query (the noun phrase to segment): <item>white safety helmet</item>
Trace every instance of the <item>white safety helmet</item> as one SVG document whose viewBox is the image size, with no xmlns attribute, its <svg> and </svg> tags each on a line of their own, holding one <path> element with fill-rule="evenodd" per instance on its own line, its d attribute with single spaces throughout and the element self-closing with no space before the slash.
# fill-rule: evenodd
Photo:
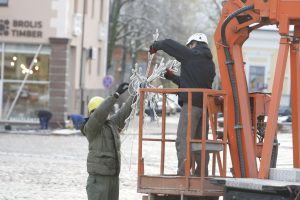
<svg viewBox="0 0 300 200">
<path fill-rule="evenodd" d="M 203 42 L 207 44 L 208 44 L 208 41 L 206 35 L 202 33 L 196 33 L 192 35 L 188 38 L 188 40 L 186 44 L 187 46 L 191 41 L 195 40 L 193 41 Z"/>
</svg>

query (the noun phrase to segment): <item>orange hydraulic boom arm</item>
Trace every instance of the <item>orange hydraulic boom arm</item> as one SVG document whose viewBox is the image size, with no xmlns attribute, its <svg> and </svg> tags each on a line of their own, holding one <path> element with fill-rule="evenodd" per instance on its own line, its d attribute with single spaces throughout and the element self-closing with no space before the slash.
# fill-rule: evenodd
<svg viewBox="0 0 300 200">
<path fill-rule="evenodd" d="M 229 144 L 234 173 L 236 177 L 267 178 L 270 167 L 271 155 L 274 140 L 276 135 L 277 127 L 278 110 L 281 96 L 288 53 L 290 48 L 291 76 L 292 120 L 293 140 L 293 163 L 295 168 L 300 168 L 300 96 L 300 55 L 299 50 L 300 28 L 300 0 L 226 0 L 223 5 L 222 14 L 215 35 L 215 40 L 217 49 L 221 80 L 223 89 L 228 91 L 228 110 L 232 111 L 228 121 L 228 128 Z M 277 25 L 281 36 L 279 49 L 273 84 L 272 93 L 268 111 L 268 119 L 266 127 L 264 140 L 259 168 L 258 167 L 256 157 L 256 143 L 254 135 L 256 130 L 252 128 L 251 113 L 248 90 L 242 53 L 242 46 L 249 36 L 250 32 L 262 26 L 276 24 Z M 294 30 L 289 32 L 291 24 L 294 26 Z"/>
</svg>

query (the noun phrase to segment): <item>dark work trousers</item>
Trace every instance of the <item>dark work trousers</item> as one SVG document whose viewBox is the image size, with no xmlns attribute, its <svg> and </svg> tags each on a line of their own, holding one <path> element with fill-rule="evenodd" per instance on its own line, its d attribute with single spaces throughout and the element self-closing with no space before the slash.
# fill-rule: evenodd
<svg viewBox="0 0 300 200">
<path fill-rule="evenodd" d="M 88 197 L 88 200 L 119 200 L 119 177 L 117 176 L 94 175 L 89 174 L 91 175 L 88 176 L 86 189 Z"/>
<path fill-rule="evenodd" d="M 49 118 L 45 117 L 40 117 L 39 121 L 40 119 L 40 128 L 43 129 L 48 129 L 48 126 Z"/>
<path fill-rule="evenodd" d="M 178 125 L 176 142 L 176 146 L 178 162 L 178 167 L 177 174 L 180 175 L 184 175 L 184 161 L 186 158 L 186 140 L 187 136 L 188 118 L 188 104 L 184 103 L 181 111 Z M 194 139 L 201 139 L 202 137 L 202 110 L 204 109 L 194 106 L 192 106 L 192 111 L 191 116 L 192 122 L 191 133 L 191 137 Z M 195 159 L 196 163 L 195 175 L 199 176 L 200 172 L 201 162 L 201 151 L 195 152 L 190 151 L 191 153 L 191 159 L 193 154 Z M 208 174 L 208 169 L 209 155 L 210 154 L 206 153 L 206 160 L 205 168 L 206 177 Z M 208 130 L 208 122 L 207 124 L 207 129 L 206 138 L 207 140 Z M 192 167 L 192 162 L 191 165 Z"/>
<path fill-rule="evenodd" d="M 41 129 L 48 129 L 48 124 L 52 116 L 52 113 L 50 111 L 44 110 L 39 110 L 38 112 L 37 110 L 38 119 L 39 117 Z"/>
</svg>

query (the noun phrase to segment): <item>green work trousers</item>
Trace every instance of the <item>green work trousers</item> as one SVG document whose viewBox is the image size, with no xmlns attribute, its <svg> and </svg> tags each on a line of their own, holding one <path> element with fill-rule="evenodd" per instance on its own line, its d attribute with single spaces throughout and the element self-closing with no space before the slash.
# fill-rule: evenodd
<svg viewBox="0 0 300 200">
<path fill-rule="evenodd" d="M 119 177 L 117 176 L 94 175 L 93 175 L 89 174 L 87 181 L 86 191 L 87 191 L 88 200 L 119 200 Z"/>
<path fill-rule="evenodd" d="M 176 142 L 176 146 L 178 162 L 178 168 L 177 175 L 184 175 L 184 171 L 185 167 L 184 165 L 184 161 L 186 158 L 186 143 L 188 123 L 188 115 L 191 115 L 192 124 L 191 131 L 191 138 L 194 139 L 202 139 L 202 113 L 203 109 L 195 106 L 192 107 L 192 112 L 188 114 L 188 104 L 184 103 L 181 111 L 178 125 Z M 201 160 L 202 162 L 201 155 L 201 151 L 197 151 L 199 152 L 194 152 L 194 155 L 195 161 L 197 165 L 195 171 L 195 175 L 199 176 L 200 174 Z M 209 155 L 210 154 L 206 153 L 206 158 L 205 171 L 206 177 L 208 174 L 208 169 Z M 208 123 L 205 125 L 207 125 L 206 129 L 207 131 L 206 136 L 206 140 L 208 136 Z M 192 152 L 191 154 L 191 158 L 193 156 Z M 192 163 L 189 164 L 192 165 Z"/>
</svg>

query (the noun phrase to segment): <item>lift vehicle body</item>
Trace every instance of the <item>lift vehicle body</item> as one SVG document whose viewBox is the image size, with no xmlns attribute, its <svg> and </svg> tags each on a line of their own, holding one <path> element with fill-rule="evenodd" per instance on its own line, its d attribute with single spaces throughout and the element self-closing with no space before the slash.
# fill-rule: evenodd
<svg viewBox="0 0 300 200">
<path fill-rule="evenodd" d="M 286 67 L 288 52 L 290 47 L 291 73 L 291 87 L 293 130 L 293 143 L 294 167 L 299 169 L 300 165 L 299 139 L 300 137 L 299 116 L 300 112 L 299 101 L 300 94 L 299 73 L 299 48 L 300 26 L 300 1 L 294 0 L 230 0 L 223 4 L 222 14 L 215 35 L 215 39 L 218 55 L 222 88 L 227 91 L 229 96 L 228 109 L 233 110 L 234 114 L 229 117 L 228 123 L 229 145 L 233 163 L 233 167 L 236 177 L 268 178 L 268 173 L 270 168 L 271 154 L 276 133 L 279 105 L 282 92 L 285 71 Z M 250 101 L 244 67 L 242 52 L 242 46 L 249 36 L 250 32 L 260 27 L 273 24 L 279 26 L 279 33 L 281 37 L 274 78 L 272 92 L 268 100 L 262 98 L 258 100 L 257 104 L 266 105 L 262 108 L 268 108 L 262 115 L 268 116 L 261 155 L 261 162 L 259 168 L 256 159 L 255 146 L 256 131 L 252 130 L 253 122 L 253 112 L 251 112 Z M 294 31 L 289 31 L 292 24 L 294 27 Z"/>
<path fill-rule="evenodd" d="M 187 89 L 183 88 L 179 89 L 156 89 L 144 88 L 140 90 L 139 136 L 138 161 L 138 192 L 149 194 L 145 199 L 157 200 L 162 199 L 183 199 L 186 197 L 192 198 L 201 196 L 214 197 L 223 195 L 223 186 L 216 185 L 209 182 L 209 178 L 205 174 L 205 162 L 201 162 L 201 167 L 200 176 L 195 176 L 194 156 L 189 152 L 194 152 L 201 153 L 202 160 L 206 160 L 206 152 L 212 154 L 210 173 L 210 177 L 226 177 L 227 169 L 227 132 L 223 134 L 222 138 L 218 138 L 217 125 L 217 118 L 219 113 L 223 113 L 224 119 L 224 129 L 227 129 L 227 123 L 228 109 L 224 107 L 216 102 L 214 98 L 222 96 L 226 105 L 227 101 L 227 96 L 226 91 L 205 89 Z M 172 94 L 180 92 L 188 92 L 188 109 L 190 114 L 192 111 L 192 97 L 193 93 L 199 92 L 203 93 L 203 113 L 202 122 L 204 125 L 209 117 L 212 138 L 206 138 L 206 126 L 202 126 L 202 139 L 192 139 L 191 136 L 191 115 L 188 115 L 187 138 L 186 142 L 187 150 L 187 154 L 185 162 L 185 176 L 180 176 L 176 175 L 177 168 L 177 164 L 171 166 L 174 168 L 173 173 L 169 174 L 165 172 L 165 166 L 168 165 L 168 155 L 166 155 L 166 144 L 170 142 L 174 144 L 171 148 L 175 153 L 175 140 L 165 137 L 169 132 L 166 128 L 166 102 L 167 94 Z M 163 108 L 162 111 L 161 134 L 157 138 L 150 137 L 144 133 L 143 127 L 144 123 L 144 115 L 143 111 L 145 106 L 144 99 L 148 92 L 159 93 L 162 95 Z M 155 173 L 151 172 L 146 172 L 145 167 L 147 156 L 143 154 L 143 146 L 145 142 L 160 143 L 160 155 L 156 155 L 160 160 L 159 168 Z"/>
<path fill-rule="evenodd" d="M 202 196 L 220 196 L 221 192 L 226 199 L 281 199 L 300 198 L 300 115 L 300 53 L 299 49 L 300 33 L 300 0 L 228 0 L 223 3 L 222 13 L 215 34 L 215 42 L 218 55 L 222 91 L 186 89 L 171 90 L 165 89 L 141 89 L 141 110 L 143 110 L 143 92 L 159 92 L 164 94 L 169 92 L 188 92 L 190 98 L 193 92 L 204 92 L 203 120 L 209 117 L 213 135 L 213 142 L 204 136 L 205 128 L 201 131 L 204 139 L 196 141 L 190 138 L 190 119 L 187 131 L 187 155 L 185 176 L 181 177 L 172 176 L 173 180 L 169 181 L 170 177 L 166 177 L 163 172 L 164 160 L 164 127 L 162 131 L 162 137 L 160 141 L 162 145 L 161 163 L 162 169 L 157 182 L 153 185 L 154 176 L 149 176 L 146 182 L 143 166 L 142 145 L 144 139 L 142 135 L 143 116 L 140 112 L 139 173 L 138 171 L 138 191 L 150 194 L 147 199 L 158 199 L 159 194 L 181 194 L 181 200 L 185 195 Z M 249 93 L 247 83 L 242 52 L 242 47 L 252 31 L 266 25 L 277 25 L 281 36 L 275 72 L 271 94 L 259 93 Z M 291 80 L 292 124 L 293 158 L 293 168 L 288 170 L 282 170 L 270 169 L 277 164 L 272 157 L 276 151 L 276 142 L 278 111 L 282 92 L 288 54 L 290 54 Z M 225 146 L 222 150 L 213 152 L 219 167 L 219 175 L 212 173 L 207 177 L 204 172 L 204 166 L 201 167 L 201 177 L 191 177 L 190 170 L 190 147 L 192 143 L 200 143 L 202 160 L 208 150 L 208 143 L 219 143 Z M 216 129 L 216 119 L 214 115 L 224 111 L 224 126 L 222 140 L 218 141 Z M 226 168 L 226 149 L 227 143 L 229 148 L 234 179 L 227 179 Z M 212 94 L 226 97 L 222 106 L 206 102 L 214 102 L 208 97 Z M 278 178 L 278 172 L 287 176 L 297 177 L 294 179 Z M 214 188 L 211 184 L 214 180 L 219 183 L 221 187 Z M 162 121 L 164 121 L 165 114 L 163 110 Z M 200 181 L 198 185 L 191 180 Z M 263 123 L 266 116 L 268 121 Z M 188 103 L 191 109 L 191 102 Z M 260 185 L 253 186 L 253 183 Z M 152 194 L 157 194 L 155 198 Z M 190 187 L 195 185 L 196 188 Z"/>
</svg>

